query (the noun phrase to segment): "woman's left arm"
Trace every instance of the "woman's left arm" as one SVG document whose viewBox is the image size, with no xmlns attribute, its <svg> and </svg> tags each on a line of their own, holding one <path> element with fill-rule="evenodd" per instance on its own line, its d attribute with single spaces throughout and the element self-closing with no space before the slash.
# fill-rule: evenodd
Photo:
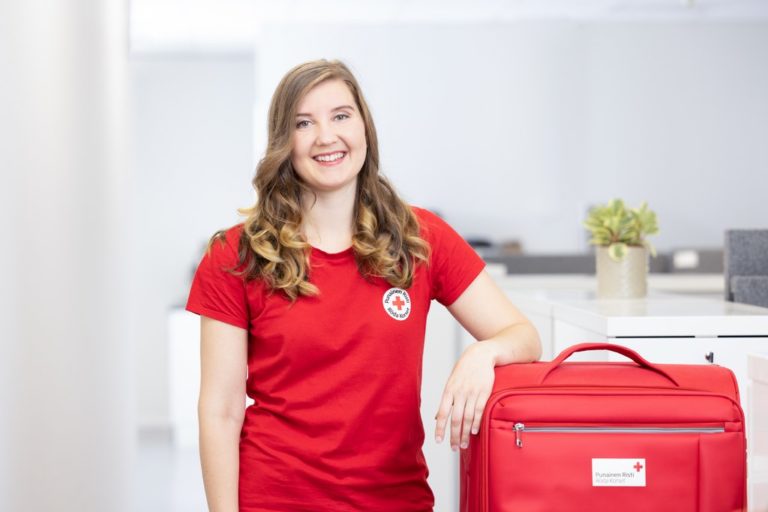
<svg viewBox="0 0 768 512">
<path fill-rule="evenodd" d="M 492 389 L 495 377 L 494 366 L 537 361 L 542 353 L 538 332 L 524 315 L 513 305 L 487 272 L 483 271 L 448 309 L 459 322 L 478 342 L 471 345 L 466 349 L 456 364 L 446 384 L 436 418 L 437 422 L 435 436 L 438 443 L 442 441 L 450 414 L 450 441 L 452 449 L 468 446 L 470 429 L 473 435 L 478 432 L 484 408 Z"/>
</svg>

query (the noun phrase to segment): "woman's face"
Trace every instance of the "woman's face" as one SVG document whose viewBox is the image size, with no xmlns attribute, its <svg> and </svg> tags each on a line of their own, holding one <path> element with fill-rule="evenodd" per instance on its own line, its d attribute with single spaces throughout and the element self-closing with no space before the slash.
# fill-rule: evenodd
<svg viewBox="0 0 768 512">
<path fill-rule="evenodd" d="M 367 149 L 364 123 L 353 96 L 346 83 L 340 80 L 327 80 L 313 87 L 299 103 L 294 126 L 291 159 L 293 167 L 304 182 L 315 192 L 327 192 L 346 189 L 355 186 L 357 177 L 365 160 Z"/>
</svg>

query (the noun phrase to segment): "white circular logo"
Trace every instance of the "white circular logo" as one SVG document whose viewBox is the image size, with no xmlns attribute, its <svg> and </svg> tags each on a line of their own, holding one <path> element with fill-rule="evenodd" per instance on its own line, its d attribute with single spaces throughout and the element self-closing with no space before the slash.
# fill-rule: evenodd
<svg viewBox="0 0 768 512">
<path fill-rule="evenodd" d="M 383 306 L 388 315 L 399 321 L 405 320 L 409 315 L 411 311 L 411 303 L 409 295 L 405 290 L 398 288 L 390 288 L 383 296 Z"/>
</svg>

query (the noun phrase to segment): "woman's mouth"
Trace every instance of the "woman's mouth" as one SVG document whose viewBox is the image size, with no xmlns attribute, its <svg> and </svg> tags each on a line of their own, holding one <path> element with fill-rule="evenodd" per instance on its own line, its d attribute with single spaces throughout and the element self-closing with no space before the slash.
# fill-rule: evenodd
<svg viewBox="0 0 768 512">
<path fill-rule="evenodd" d="M 332 166 L 337 165 L 344 160 L 348 152 L 341 151 L 333 153 L 314 157 L 312 158 L 322 166 Z"/>
</svg>

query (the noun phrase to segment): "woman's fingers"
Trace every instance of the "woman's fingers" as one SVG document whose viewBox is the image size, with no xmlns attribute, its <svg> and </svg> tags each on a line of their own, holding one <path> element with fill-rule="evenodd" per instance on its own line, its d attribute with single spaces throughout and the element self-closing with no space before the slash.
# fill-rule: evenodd
<svg viewBox="0 0 768 512">
<path fill-rule="evenodd" d="M 453 450 L 468 448 L 470 436 L 479 432 L 481 422 L 485 407 L 493 388 L 494 373 L 492 364 L 493 360 L 488 358 L 486 353 L 479 349 L 467 350 L 455 367 L 445 386 L 438 412 L 435 418 L 437 422 L 435 436 L 437 443 L 450 434 L 450 445 Z M 450 420 L 450 433 L 446 431 Z"/>
<path fill-rule="evenodd" d="M 435 438 L 437 443 L 440 443 L 444 437 L 446 424 L 450 413 L 453 400 L 452 394 L 446 389 L 443 394 L 436 418 L 436 427 Z"/>
<path fill-rule="evenodd" d="M 467 448 L 469 443 L 469 435 L 471 427 L 474 423 L 475 411 L 477 400 L 477 394 L 472 394 L 468 399 L 465 406 L 460 437 L 461 441 L 460 448 Z"/>
<path fill-rule="evenodd" d="M 436 442 L 440 443 L 445 436 L 445 432 L 448 420 L 450 420 L 450 441 L 451 447 L 454 451 L 459 447 L 464 448 L 468 447 L 470 434 L 478 434 L 486 402 L 489 396 L 489 392 L 478 392 L 471 394 L 467 394 L 459 392 L 453 392 L 446 390 L 443 395 L 440 407 L 436 416 L 436 429 L 435 436 Z"/>
<path fill-rule="evenodd" d="M 486 403 L 490 395 L 486 392 L 480 392 L 474 406 L 474 418 L 472 423 L 471 432 L 473 434 L 477 434 L 479 431 L 482 418 Z"/>
<path fill-rule="evenodd" d="M 451 446 L 452 450 L 457 450 L 459 445 L 462 424 L 465 410 L 466 398 L 463 394 L 454 394 L 453 409 L 451 419 Z"/>
</svg>

